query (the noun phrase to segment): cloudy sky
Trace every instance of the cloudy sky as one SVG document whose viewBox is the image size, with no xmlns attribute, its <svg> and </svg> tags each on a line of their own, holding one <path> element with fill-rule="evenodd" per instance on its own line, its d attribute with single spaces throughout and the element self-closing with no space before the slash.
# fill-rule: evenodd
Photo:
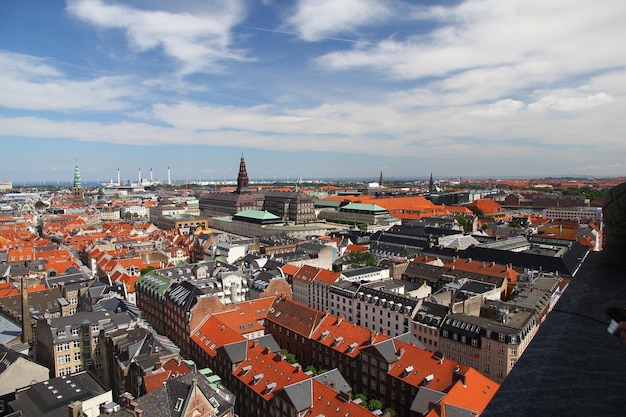
<svg viewBox="0 0 626 417">
<path fill-rule="evenodd" d="M 70 181 L 77 159 L 84 180 L 116 180 L 118 167 L 123 178 L 134 179 L 152 169 L 155 178 L 166 178 L 168 165 L 174 179 L 234 180 L 243 151 L 251 179 L 296 178 L 378 178 L 380 171 L 387 178 L 462 177 L 515 177 L 571 175 L 626 176 L 626 3 L 622 0 L 528 0 L 406 1 L 366 0 L 44 0 L 1 0 L 0 9 L 0 181 Z"/>
</svg>

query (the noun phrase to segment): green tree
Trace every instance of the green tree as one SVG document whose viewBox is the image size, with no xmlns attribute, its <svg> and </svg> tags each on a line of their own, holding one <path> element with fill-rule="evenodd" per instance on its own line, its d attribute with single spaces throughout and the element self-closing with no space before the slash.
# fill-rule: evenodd
<svg viewBox="0 0 626 417">
<path fill-rule="evenodd" d="M 455 218 L 463 228 L 464 231 L 467 232 L 469 231 L 469 224 L 465 216 L 459 215 L 460 216 L 456 216 Z"/>
<path fill-rule="evenodd" d="M 354 399 L 360 399 L 361 401 L 361 405 L 365 407 L 367 407 L 368 403 L 367 397 L 363 394 L 361 393 L 357 393 L 354 395 Z"/>
<path fill-rule="evenodd" d="M 153 270 L 157 269 L 156 267 L 152 266 L 146 266 L 140 270 L 140 273 L 142 276 L 148 273 Z"/>
<path fill-rule="evenodd" d="M 397 413 L 394 409 L 389 407 L 390 408 L 385 409 L 383 413 L 384 414 L 390 413 L 389 414 L 389 416 L 392 417 L 396 417 L 397 415 Z"/>
<path fill-rule="evenodd" d="M 317 369 L 312 365 L 310 365 L 305 368 L 305 372 L 312 372 L 313 375 L 317 375 L 318 373 Z"/>
<path fill-rule="evenodd" d="M 348 257 L 349 262 L 353 264 L 369 266 L 375 266 L 377 263 L 377 258 L 372 253 L 368 252 L 352 252 Z"/>
<path fill-rule="evenodd" d="M 374 398 L 369 400 L 367 408 L 369 409 L 367 410 L 373 411 L 378 410 L 382 408 L 382 402 L 379 400 Z"/>
<path fill-rule="evenodd" d="M 297 360 L 294 354 L 285 349 L 282 349 L 281 351 L 281 355 L 285 357 L 287 362 L 291 364 L 293 364 L 297 363 Z"/>
</svg>

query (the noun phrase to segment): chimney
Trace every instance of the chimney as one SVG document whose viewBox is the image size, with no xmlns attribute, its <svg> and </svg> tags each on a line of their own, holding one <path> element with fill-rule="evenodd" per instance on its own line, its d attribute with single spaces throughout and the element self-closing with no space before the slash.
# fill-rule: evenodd
<svg viewBox="0 0 626 417">
<path fill-rule="evenodd" d="M 75 401 L 68 404 L 68 417 L 80 417 L 83 415 L 82 410 L 82 402 L 80 401 Z"/>
<path fill-rule="evenodd" d="M 397 355 L 400 358 L 404 354 L 405 350 L 406 349 L 402 346 L 400 346 L 398 350 Z"/>
<path fill-rule="evenodd" d="M 31 343 L 33 340 L 32 327 L 30 310 L 29 308 L 28 291 L 26 283 L 26 278 L 22 277 L 21 280 L 21 290 L 22 312 L 22 335 L 21 339 L 23 343 Z"/>
</svg>

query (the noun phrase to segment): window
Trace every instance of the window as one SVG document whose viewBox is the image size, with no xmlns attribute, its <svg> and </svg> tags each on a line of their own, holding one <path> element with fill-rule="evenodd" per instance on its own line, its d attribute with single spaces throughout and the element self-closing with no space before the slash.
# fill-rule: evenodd
<svg viewBox="0 0 626 417">
<path fill-rule="evenodd" d="M 177 411 L 181 411 L 184 401 L 184 399 L 179 397 L 176 402 L 175 406 L 175 410 Z"/>
<path fill-rule="evenodd" d="M 490 341 L 486 341 L 485 346 L 486 349 L 490 349 L 491 347 L 491 345 Z"/>
<path fill-rule="evenodd" d="M 81 358 L 81 352 L 79 351 L 74 353 L 74 359 L 75 361 L 79 361 Z"/>
<path fill-rule="evenodd" d="M 471 341 L 471 345 L 475 347 L 479 346 L 478 345 L 478 343 L 477 339 L 472 339 Z"/>
<path fill-rule="evenodd" d="M 499 353 L 504 353 L 504 348 L 505 347 L 501 346 L 499 348 Z"/>
<path fill-rule="evenodd" d="M 510 355 L 516 355 L 516 348 L 511 348 L 510 351 Z"/>
<path fill-rule="evenodd" d="M 95 369 L 102 369 L 102 361 L 98 360 L 94 362 Z"/>
<path fill-rule="evenodd" d="M 78 336 L 79 334 L 79 329 L 77 328 L 72 328 L 71 331 L 72 336 Z"/>
<path fill-rule="evenodd" d="M 490 366 L 489 364 L 485 364 L 485 373 L 488 373 L 486 374 L 490 373 Z"/>
</svg>

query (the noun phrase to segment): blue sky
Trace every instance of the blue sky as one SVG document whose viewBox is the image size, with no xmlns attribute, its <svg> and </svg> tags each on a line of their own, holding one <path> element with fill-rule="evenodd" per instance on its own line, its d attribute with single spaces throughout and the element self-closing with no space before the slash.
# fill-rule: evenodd
<svg viewBox="0 0 626 417">
<path fill-rule="evenodd" d="M 166 178 L 168 165 L 174 179 L 235 180 L 241 153 L 245 155 L 249 176 L 254 179 L 291 178 L 377 178 L 381 170 L 386 178 L 465 177 L 515 177 L 571 175 L 626 176 L 626 24 L 626 1 L 604 0 L 601 5 L 587 0 L 469 0 L 465 1 L 307 0 L 192 0 L 184 1 L 156 0 L 4 0 L 0 2 L 0 136 L 2 155 L 0 179 L 15 181 L 71 181 L 76 158 L 84 180 L 107 182 L 116 178 L 118 167 L 123 178 L 147 177 L 151 168 L 155 178 Z"/>
</svg>

